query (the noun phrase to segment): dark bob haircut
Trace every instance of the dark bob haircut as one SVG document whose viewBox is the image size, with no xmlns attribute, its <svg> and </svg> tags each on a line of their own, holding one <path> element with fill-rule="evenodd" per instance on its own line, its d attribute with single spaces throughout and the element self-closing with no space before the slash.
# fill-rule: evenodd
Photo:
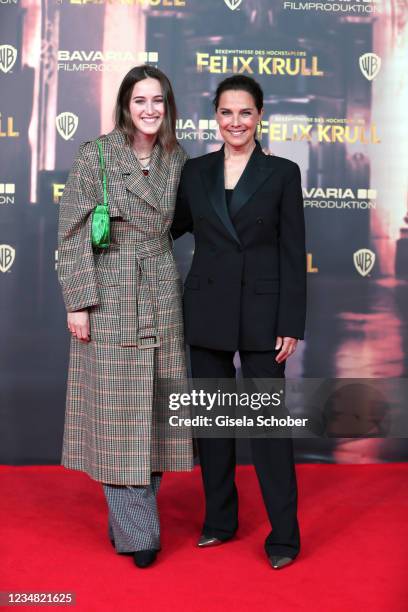
<svg viewBox="0 0 408 612">
<path fill-rule="evenodd" d="M 158 135 L 158 139 L 163 148 L 169 153 L 173 151 L 177 144 L 176 134 L 175 133 L 177 110 L 173 90 L 170 81 L 164 73 L 155 67 L 149 65 L 135 66 L 126 74 L 119 88 L 115 109 L 115 127 L 124 133 L 129 145 L 133 144 L 135 128 L 131 116 L 129 109 L 131 97 L 134 85 L 138 82 L 147 78 L 157 79 L 160 83 L 164 101 L 165 109 L 165 114 Z"/>
<path fill-rule="evenodd" d="M 263 107 L 263 90 L 256 80 L 250 77 L 243 75 L 235 75 L 230 77 L 229 77 L 220 82 L 217 88 L 213 102 L 216 111 L 217 111 L 221 95 L 226 91 L 233 90 L 245 91 L 251 95 L 259 113 Z"/>
</svg>

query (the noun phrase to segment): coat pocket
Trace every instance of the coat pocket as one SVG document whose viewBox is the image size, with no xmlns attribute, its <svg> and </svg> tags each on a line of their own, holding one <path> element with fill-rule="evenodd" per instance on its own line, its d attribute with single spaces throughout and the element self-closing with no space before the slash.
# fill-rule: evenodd
<svg viewBox="0 0 408 612">
<path fill-rule="evenodd" d="M 199 276 L 195 275 L 188 275 L 185 281 L 185 288 L 193 290 L 198 290 L 200 287 L 200 280 Z"/>
<path fill-rule="evenodd" d="M 280 283 L 279 279 L 264 279 L 255 281 L 255 294 L 279 294 L 279 287 Z"/>
</svg>

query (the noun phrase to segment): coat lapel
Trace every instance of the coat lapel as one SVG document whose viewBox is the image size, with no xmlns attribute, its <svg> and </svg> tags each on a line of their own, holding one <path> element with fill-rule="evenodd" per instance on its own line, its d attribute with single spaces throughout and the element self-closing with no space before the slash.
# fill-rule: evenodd
<svg viewBox="0 0 408 612">
<path fill-rule="evenodd" d="M 233 192 L 230 210 L 232 220 L 241 209 L 249 200 L 253 194 L 257 191 L 264 181 L 265 181 L 275 169 L 267 163 L 258 140 L 256 146 L 237 184 Z"/>
<path fill-rule="evenodd" d="M 116 153 L 117 159 L 126 189 L 145 201 L 155 209 L 160 210 L 159 204 L 164 192 L 166 186 L 169 169 L 164 151 L 159 144 L 155 145 L 152 152 L 152 156 L 150 164 L 149 177 L 144 175 L 135 155 L 131 147 L 126 144 L 124 136 L 118 131 L 116 131 L 116 138 L 117 142 Z"/>
<path fill-rule="evenodd" d="M 168 182 L 169 174 L 169 169 L 168 158 L 165 152 L 161 146 L 157 144 L 153 149 L 151 158 L 149 174 L 148 178 L 141 174 L 147 181 L 151 191 L 156 200 L 157 203 L 160 204 Z"/>
<path fill-rule="evenodd" d="M 230 217 L 227 206 L 225 196 L 224 167 L 224 146 L 214 156 L 211 165 L 201 171 L 203 181 L 205 186 L 211 203 L 215 211 L 228 232 L 239 245 L 241 243 Z"/>
</svg>

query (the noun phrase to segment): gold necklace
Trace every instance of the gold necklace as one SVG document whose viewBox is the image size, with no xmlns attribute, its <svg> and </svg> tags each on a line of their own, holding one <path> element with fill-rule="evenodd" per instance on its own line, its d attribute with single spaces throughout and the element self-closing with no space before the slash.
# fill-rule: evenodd
<svg viewBox="0 0 408 612">
<path fill-rule="evenodd" d="M 143 157 L 139 157 L 137 152 L 134 148 L 133 150 L 135 155 L 142 169 L 148 169 L 149 165 L 150 162 L 148 161 L 145 165 L 141 162 L 144 160 L 150 160 L 151 159 L 151 155 Z"/>
</svg>

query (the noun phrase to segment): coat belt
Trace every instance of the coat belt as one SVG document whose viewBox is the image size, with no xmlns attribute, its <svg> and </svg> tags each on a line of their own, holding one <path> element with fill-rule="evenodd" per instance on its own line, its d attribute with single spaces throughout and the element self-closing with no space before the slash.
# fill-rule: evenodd
<svg viewBox="0 0 408 612">
<path fill-rule="evenodd" d="M 161 345 L 157 327 L 157 308 L 156 297 L 157 291 L 152 291 L 152 284 L 157 285 L 159 281 L 157 277 L 157 267 L 154 258 L 172 249 L 168 234 L 154 239 L 142 242 L 120 242 L 120 271 L 121 277 L 120 288 L 120 342 L 122 346 L 136 346 L 141 349 L 153 348 Z"/>
</svg>

